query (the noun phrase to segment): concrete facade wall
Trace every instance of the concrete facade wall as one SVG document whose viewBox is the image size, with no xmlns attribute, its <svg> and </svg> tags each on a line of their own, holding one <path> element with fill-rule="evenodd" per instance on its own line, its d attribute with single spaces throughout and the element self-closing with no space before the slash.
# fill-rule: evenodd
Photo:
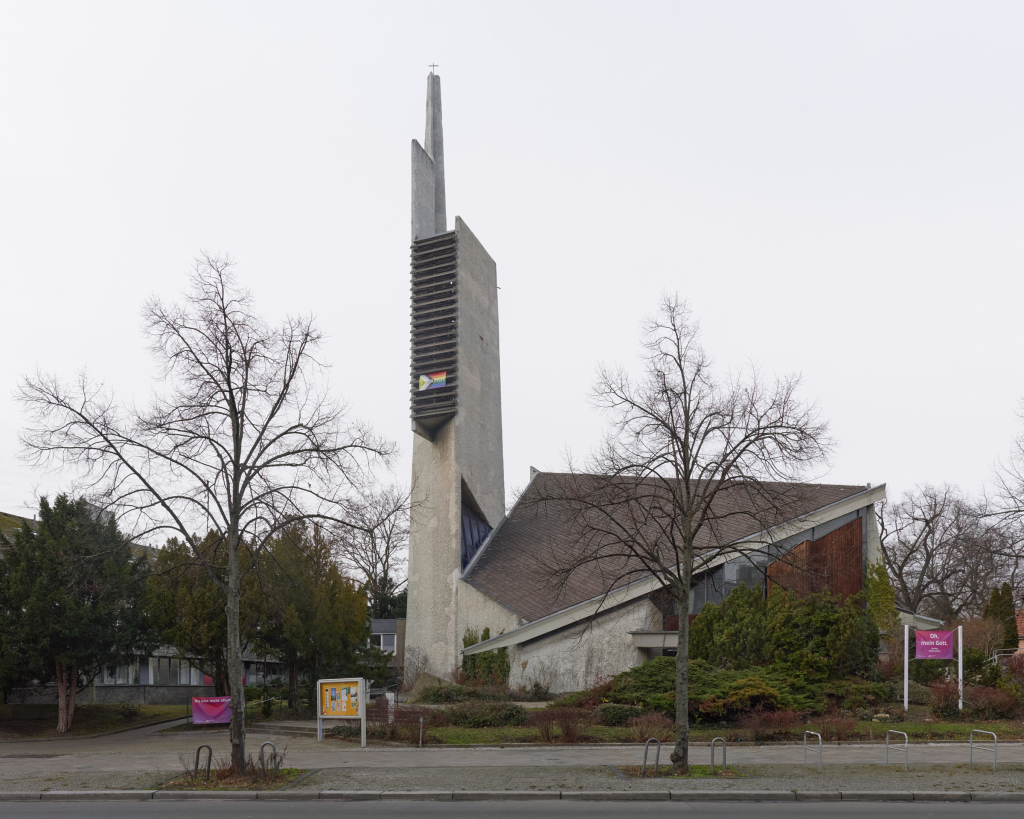
<svg viewBox="0 0 1024 819">
<path fill-rule="evenodd" d="M 510 651 L 511 670 L 510 686 L 528 686 L 535 680 L 548 685 L 553 693 L 560 693 L 582 690 L 591 687 L 597 681 L 641 664 L 646 658 L 643 652 L 634 646 L 630 632 L 651 629 L 660 626 L 660 614 L 645 597 L 635 603 L 599 616 L 594 621 L 573 627 L 525 645 L 514 646 Z"/>
<path fill-rule="evenodd" d="M 460 652 L 465 626 L 459 615 L 459 587 L 461 583 L 461 520 L 463 491 L 468 492 L 490 526 L 495 527 L 504 515 L 504 492 L 496 264 L 459 216 L 454 227 L 458 237 L 458 362 L 459 402 L 457 416 L 436 431 L 432 441 L 414 434 L 413 457 L 413 496 L 409 546 L 409 593 L 406 644 L 406 666 L 411 668 L 425 662 L 427 672 L 445 678 L 462 663 Z"/>
</svg>

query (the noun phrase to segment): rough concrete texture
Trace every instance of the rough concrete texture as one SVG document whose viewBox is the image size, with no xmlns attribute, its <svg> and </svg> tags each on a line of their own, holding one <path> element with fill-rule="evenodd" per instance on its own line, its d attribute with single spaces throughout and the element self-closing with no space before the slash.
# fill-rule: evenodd
<svg viewBox="0 0 1024 819">
<path fill-rule="evenodd" d="M 460 650 L 465 627 L 500 629 L 497 623 L 460 619 L 461 574 L 461 516 L 464 495 L 468 495 L 490 525 L 495 527 L 504 515 L 504 492 L 496 264 L 460 217 L 454 226 L 458 237 L 458 316 L 459 406 L 457 415 L 437 431 L 432 442 L 414 435 L 413 456 L 413 493 L 409 551 L 409 595 L 406 641 L 406 668 L 414 668 L 422 657 L 427 672 L 446 678 L 461 664 Z"/>
<path fill-rule="evenodd" d="M 429 155 L 415 139 L 411 142 L 412 190 L 411 236 L 413 241 L 435 235 L 434 203 L 435 193 L 435 177 L 434 164 Z"/>
<path fill-rule="evenodd" d="M 632 642 L 629 631 L 650 630 L 660 620 L 660 614 L 645 596 L 626 607 L 605 613 L 593 621 L 551 635 L 526 645 L 517 645 L 510 649 L 511 672 L 509 681 L 512 686 L 528 686 L 534 681 L 540 681 L 555 692 L 576 691 L 588 688 L 601 678 L 613 675 L 641 663 L 644 659 Z"/>
<path fill-rule="evenodd" d="M 445 169 L 444 160 L 441 92 L 440 77 L 432 72 L 427 79 L 426 123 L 424 147 L 434 163 L 435 182 L 434 187 L 434 205 L 433 209 L 435 221 L 433 235 L 447 232 L 446 217 Z"/>
</svg>

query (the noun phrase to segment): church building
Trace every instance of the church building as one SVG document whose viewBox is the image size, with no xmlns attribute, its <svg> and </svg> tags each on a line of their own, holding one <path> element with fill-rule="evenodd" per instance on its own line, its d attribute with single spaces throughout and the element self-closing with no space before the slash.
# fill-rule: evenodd
<svg viewBox="0 0 1024 819">
<path fill-rule="evenodd" d="M 578 571 L 566 585 L 546 582 L 543 557 L 574 536 L 569 522 L 544 511 L 530 499 L 550 493 L 570 476 L 534 471 L 519 503 L 505 515 L 497 274 L 495 261 L 460 216 L 449 230 L 446 208 L 440 77 L 432 72 L 428 77 L 425 144 L 412 141 L 411 298 L 411 417 L 413 437 L 412 512 L 409 547 L 409 590 L 405 645 L 406 665 L 418 661 L 431 674 L 448 679 L 466 654 L 507 647 L 513 687 L 541 680 L 555 692 L 580 690 L 655 656 L 674 653 L 680 614 L 658 580 L 649 575 L 609 591 L 598 568 Z M 882 558 L 874 505 L 885 498 L 885 486 L 800 485 L 790 514 L 767 530 L 752 523 L 756 516 L 738 516 L 727 534 L 730 550 L 706 561 L 694 579 L 692 618 L 706 602 L 719 601 L 739 584 L 781 585 L 808 593 L 826 588 L 845 596 L 861 590 L 866 567 Z M 463 650 L 464 633 L 489 628 L 490 639 Z"/>
</svg>

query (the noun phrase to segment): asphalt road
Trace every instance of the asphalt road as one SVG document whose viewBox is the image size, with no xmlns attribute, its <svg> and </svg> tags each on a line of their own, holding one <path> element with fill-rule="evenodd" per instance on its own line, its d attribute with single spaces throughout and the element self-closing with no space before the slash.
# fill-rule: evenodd
<svg viewBox="0 0 1024 819">
<path fill-rule="evenodd" d="M 102 819 L 180 819 L 183 815 L 195 819 L 240 819 L 287 816 L 291 819 L 336 819 L 347 816 L 371 819 L 429 819 L 434 816 L 455 819 L 585 819 L 589 817 L 675 817 L 681 813 L 728 819 L 804 819 L 819 819 L 824 814 L 840 819 L 877 819 L 896 816 L 900 819 L 965 817 L 983 819 L 1020 819 L 1021 804 L 907 803 L 728 803 L 558 802 L 485 802 L 465 803 L 399 802 L 313 803 L 171 802 L 160 803 L 114 802 L 81 802 L 60 804 L 4 803 L 2 812 L 4 819 L 65 819 L 69 816 Z"/>
</svg>

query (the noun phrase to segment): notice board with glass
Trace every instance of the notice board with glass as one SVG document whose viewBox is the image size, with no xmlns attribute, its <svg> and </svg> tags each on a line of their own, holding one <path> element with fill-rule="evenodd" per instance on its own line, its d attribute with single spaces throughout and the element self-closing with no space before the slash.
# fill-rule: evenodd
<svg viewBox="0 0 1024 819">
<path fill-rule="evenodd" d="M 361 678 L 344 678 L 340 679 L 323 679 L 318 681 L 317 731 L 318 741 L 322 741 L 324 719 L 359 719 L 361 724 L 361 746 L 366 747 L 366 730 L 365 707 L 366 693 L 365 680 Z"/>
</svg>

